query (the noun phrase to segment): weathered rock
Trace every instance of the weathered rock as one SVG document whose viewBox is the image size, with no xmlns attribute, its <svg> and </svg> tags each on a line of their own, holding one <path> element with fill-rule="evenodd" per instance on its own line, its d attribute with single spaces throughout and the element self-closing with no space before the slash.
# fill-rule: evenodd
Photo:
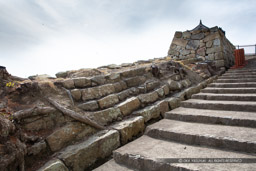
<svg viewBox="0 0 256 171">
<path fill-rule="evenodd" d="M 208 54 L 212 53 L 219 52 L 221 51 L 221 47 L 217 46 L 218 47 L 207 48 L 206 53 Z"/>
<path fill-rule="evenodd" d="M 164 116 L 164 114 L 169 111 L 169 105 L 168 101 L 164 100 L 162 100 L 158 102 L 157 101 L 155 105 L 159 108 L 160 112 L 160 113 L 162 116 L 163 118 Z"/>
<path fill-rule="evenodd" d="M 106 130 L 99 132 L 91 137 L 87 140 L 79 144 L 73 145 L 68 147 L 63 151 L 62 151 L 58 157 L 58 158 L 62 160 L 69 169 L 75 171 L 83 171 L 97 161 L 97 159 L 104 158 L 110 155 L 111 155 L 112 151 L 119 147 L 120 145 L 120 140 L 119 142 L 120 137 L 118 131 L 114 130 L 104 131 Z"/>
<path fill-rule="evenodd" d="M 69 171 L 69 170 L 62 161 L 58 159 L 53 159 L 55 160 L 52 160 L 48 162 L 42 167 L 37 171 Z"/>
<path fill-rule="evenodd" d="M 148 92 L 152 90 L 153 90 L 160 85 L 160 82 L 158 81 L 154 81 L 146 83 L 146 91 Z"/>
<path fill-rule="evenodd" d="M 133 77 L 145 74 L 146 72 L 145 67 L 141 67 L 139 68 L 135 68 L 124 71 L 120 73 L 121 77 L 127 78 L 128 77 Z"/>
<path fill-rule="evenodd" d="M 169 104 L 170 109 L 172 110 L 180 106 L 180 99 L 173 97 L 168 99 L 167 100 Z"/>
<path fill-rule="evenodd" d="M 185 95 L 186 99 L 190 99 L 192 95 L 200 92 L 200 86 L 196 86 L 194 87 L 189 88 L 185 91 Z"/>
<path fill-rule="evenodd" d="M 128 88 L 127 90 L 125 90 L 119 93 L 117 93 L 117 95 L 120 101 L 122 101 L 126 99 L 126 98 L 130 96 L 129 90 L 130 91 Z"/>
<path fill-rule="evenodd" d="M 148 93 L 139 95 L 138 97 L 142 104 L 146 104 L 154 102 L 159 98 L 158 93 L 155 91 Z"/>
<path fill-rule="evenodd" d="M 220 46 L 220 39 L 218 38 L 219 39 L 214 39 L 213 44 L 215 46 Z"/>
<path fill-rule="evenodd" d="M 126 83 L 128 87 L 132 87 L 139 86 L 139 85 L 144 83 L 146 80 L 147 79 L 143 76 L 136 76 L 138 77 L 134 77 L 128 78 L 124 80 Z"/>
<path fill-rule="evenodd" d="M 81 139 L 82 138 L 86 136 L 88 136 L 92 134 L 97 131 L 95 129 L 87 125 L 77 122 L 72 122 L 68 124 L 55 131 L 50 135 L 46 138 L 46 140 L 51 150 L 52 151 L 54 152 L 59 150 L 71 143 L 72 141 Z"/>
<path fill-rule="evenodd" d="M 106 84 L 101 86 L 84 89 L 82 89 L 82 100 L 85 101 L 94 99 L 102 97 L 115 92 L 115 89 L 113 85 L 111 84 Z"/>
<path fill-rule="evenodd" d="M 99 100 L 98 101 L 100 108 L 102 109 L 114 106 L 116 104 L 119 102 L 118 96 L 114 94 L 110 95 L 109 95 Z"/>
<path fill-rule="evenodd" d="M 75 78 L 73 79 L 75 87 L 80 88 L 84 88 L 90 86 L 91 86 L 91 80 L 87 79 L 88 78 L 84 78 L 80 77 L 82 78 Z"/>
<path fill-rule="evenodd" d="M 186 88 L 190 86 L 192 84 L 190 80 L 188 79 L 183 80 L 181 82 L 182 86 Z"/>
<path fill-rule="evenodd" d="M 55 74 L 57 78 L 66 78 L 68 74 L 66 73 L 68 72 L 59 72 Z"/>
<path fill-rule="evenodd" d="M 117 106 L 120 110 L 124 116 L 127 115 L 129 115 L 133 111 L 139 108 L 141 103 L 140 104 L 140 100 L 136 97 L 132 97 L 130 98 L 125 101 L 121 103 Z"/>
<path fill-rule="evenodd" d="M 213 62 L 215 63 L 215 65 L 217 68 L 225 66 L 225 61 L 223 60 L 217 60 Z"/>
<path fill-rule="evenodd" d="M 206 44 L 207 49 L 208 48 L 212 47 L 213 42 L 212 41 L 208 41 Z"/>
<path fill-rule="evenodd" d="M 0 132 L 0 138 L 2 137 L 4 138 L 9 136 L 9 134 L 14 132 L 15 130 L 15 125 L 9 120 L 3 117 L 1 113 L 0 116 L 0 129 L 1 127 Z"/>
<path fill-rule="evenodd" d="M 159 97 L 164 97 L 165 95 L 163 88 L 158 88 L 156 91 Z"/>
<path fill-rule="evenodd" d="M 164 94 L 167 95 L 168 95 L 170 90 L 169 91 L 169 86 L 166 84 L 163 86 L 162 87 L 164 91 Z"/>
<path fill-rule="evenodd" d="M 205 57 L 206 59 L 207 60 L 213 61 L 214 59 L 214 54 L 209 54 Z"/>
<path fill-rule="evenodd" d="M 27 149 L 27 154 L 30 155 L 36 155 L 45 150 L 47 146 L 45 142 L 46 141 L 41 141 L 37 143 Z"/>
<path fill-rule="evenodd" d="M 191 37 L 191 33 L 188 31 L 184 32 L 183 33 L 183 38 L 186 39 L 190 38 Z"/>
<path fill-rule="evenodd" d="M 118 81 L 120 81 L 120 73 L 111 73 L 105 76 L 106 80 L 106 83 L 114 83 Z"/>
<path fill-rule="evenodd" d="M 83 103 L 78 105 L 79 108 L 84 110 L 87 111 L 94 111 L 100 108 L 99 107 L 99 106 L 97 101 L 95 100 L 91 100 L 93 101 L 89 101 L 85 103 Z"/>
<path fill-rule="evenodd" d="M 119 108 L 113 107 L 114 108 L 110 108 L 96 112 L 94 112 L 91 116 L 93 119 L 94 120 L 101 124 L 102 125 L 107 125 L 115 120 L 117 120 L 118 117 L 122 116 L 121 110 Z"/>
<path fill-rule="evenodd" d="M 93 84 L 98 85 L 102 85 L 106 83 L 106 76 L 102 75 L 99 75 L 95 76 L 90 79 L 92 83 Z"/>
<path fill-rule="evenodd" d="M 224 56 L 223 52 L 217 52 L 219 53 L 215 53 L 215 60 L 219 60 L 224 58 Z"/>
<path fill-rule="evenodd" d="M 182 55 L 186 55 L 190 54 L 190 50 L 183 50 L 179 53 Z"/>
<path fill-rule="evenodd" d="M 204 38 L 204 33 L 198 33 L 200 34 L 195 34 L 191 35 L 191 39 L 198 40 L 200 40 Z"/>
<path fill-rule="evenodd" d="M 68 89 L 70 89 L 75 88 L 74 81 L 72 79 L 68 79 L 63 81 L 63 86 Z"/>
<path fill-rule="evenodd" d="M 82 95 L 81 90 L 77 89 L 73 89 L 70 91 L 73 99 L 77 101 L 81 100 Z"/>
<path fill-rule="evenodd" d="M 219 34 L 220 33 L 216 32 L 214 33 L 213 33 L 209 35 L 204 38 L 204 42 L 207 42 L 213 40 L 217 38 L 219 38 Z"/>
<path fill-rule="evenodd" d="M 125 120 L 124 120 L 112 126 L 112 127 L 116 129 L 120 132 L 121 140 L 121 144 L 125 144 L 135 136 L 143 132 L 145 127 L 144 122 L 144 118 L 140 116 L 136 117 L 135 117 Z"/>
<path fill-rule="evenodd" d="M 154 106 L 149 106 L 140 110 L 134 112 L 133 114 L 136 115 L 143 116 L 145 122 L 147 122 L 152 119 L 154 118 L 158 118 L 160 115 L 160 110 L 158 106 L 152 105 Z"/>
<path fill-rule="evenodd" d="M 172 43 L 182 47 L 185 47 L 186 46 L 188 41 L 183 39 L 177 38 L 174 37 Z"/>
<path fill-rule="evenodd" d="M 199 48 L 205 47 L 206 43 L 202 42 L 200 42 Z"/>
<path fill-rule="evenodd" d="M 119 92 L 127 88 L 126 83 L 123 81 L 119 81 L 121 82 L 117 82 L 113 84 L 114 88 L 115 88 L 115 92 Z"/>
<path fill-rule="evenodd" d="M 118 65 L 114 64 L 110 64 L 110 65 L 105 66 L 110 69 L 117 69 L 122 68 Z"/>
<path fill-rule="evenodd" d="M 180 52 L 179 54 L 179 51 L 173 49 L 169 49 L 168 54 L 169 55 L 179 56 Z"/>
<path fill-rule="evenodd" d="M 130 67 L 134 65 L 133 63 L 123 63 L 122 62 L 121 67 Z"/>
<path fill-rule="evenodd" d="M 205 48 L 201 48 L 197 50 L 197 54 L 200 56 L 205 56 Z"/>
<path fill-rule="evenodd" d="M 199 46 L 200 45 L 200 41 L 198 40 L 189 40 L 186 46 L 186 49 L 192 50 L 196 50 Z"/>
<path fill-rule="evenodd" d="M 182 36 L 182 32 L 176 31 L 174 37 L 177 38 L 181 38 Z"/>
<path fill-rule="evenodd" d="M 179 82 L 169 79 L 167 82 L 169 86 L 169 90 L 172 91 L 178 90 L 182 89 L 182 86 Z"/>
</svg>

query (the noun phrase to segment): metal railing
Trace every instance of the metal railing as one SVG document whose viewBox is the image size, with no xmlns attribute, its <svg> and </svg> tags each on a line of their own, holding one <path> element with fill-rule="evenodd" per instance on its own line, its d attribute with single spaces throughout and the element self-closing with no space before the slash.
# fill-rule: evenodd
<svg viewBox="0 0 256 171">
<path fill-rule="evenodd" d="M 251 55 L 256 55 L 256 44 L 254 45 L 236 45 L 236 47 L 237 49 L 250 47 L 254 47 L 254 52 L 252 53 L 246 53 L 244 54 Z M 245 51 L 246 51 L 246 50 L 245 49 Z"/>
</svg>

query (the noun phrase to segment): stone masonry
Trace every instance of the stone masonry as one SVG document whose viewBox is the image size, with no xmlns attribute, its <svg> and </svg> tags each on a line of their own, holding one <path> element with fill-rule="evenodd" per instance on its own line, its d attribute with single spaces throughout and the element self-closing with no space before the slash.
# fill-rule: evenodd
<svg viewBox="0 0 256 171">
<path fill-rule="evenodd" d="M 218 68 L 225 66 L 227 69 L 234 64 L 234 51 L 235 47 L 229 41 L 225 36 L 225 32 L 219 27 L 215 27 L 209 28 L 203 25 L 200 20 L 200 24 L 192 30 L 188 30 L 184 32 L 177 31 L 175 34 L 169 49 L 168 54 L 171 58 L 178 60 L 182 60 L 192 58 L 200 58 L 204 61 L 214 62 L 214 65 Z"/>
</svg>

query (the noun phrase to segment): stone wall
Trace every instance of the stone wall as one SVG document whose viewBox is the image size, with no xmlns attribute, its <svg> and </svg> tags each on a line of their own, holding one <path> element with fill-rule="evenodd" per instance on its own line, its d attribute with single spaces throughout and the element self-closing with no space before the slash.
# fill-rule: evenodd
<svg viewBox="0 0 256 171">
<path fill-rule="evenodd" d="M 214 62 L 213 63 L 216 68 L 224 67 L 228 68 L 234 64 L 234 50 L 235 48 L 229 41 L 225 36 L 225 34 L 222 29 L 217 27 L 200 29 L 182 32 L 177 31 L 174 36 L 167 55 L 174 59 L 181 60 L 192 58 L 200 58 L 204 61 Z"/>
</svg>

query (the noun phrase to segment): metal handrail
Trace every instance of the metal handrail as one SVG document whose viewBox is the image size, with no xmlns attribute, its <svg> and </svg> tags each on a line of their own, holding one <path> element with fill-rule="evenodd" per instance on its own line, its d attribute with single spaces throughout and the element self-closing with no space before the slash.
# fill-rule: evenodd
<svg viewBox="0 0 256 171">
<path fill-rule="evenodd" d="M 255 48 L 255 53 L 254 53 L 256 56 L 256 44 L 254 45 L 237 45 L 234 47 L 238 47 L 236 48 L 238 49 L 242 47 L 253 47 L 254 46 Z"/>
</svg>

